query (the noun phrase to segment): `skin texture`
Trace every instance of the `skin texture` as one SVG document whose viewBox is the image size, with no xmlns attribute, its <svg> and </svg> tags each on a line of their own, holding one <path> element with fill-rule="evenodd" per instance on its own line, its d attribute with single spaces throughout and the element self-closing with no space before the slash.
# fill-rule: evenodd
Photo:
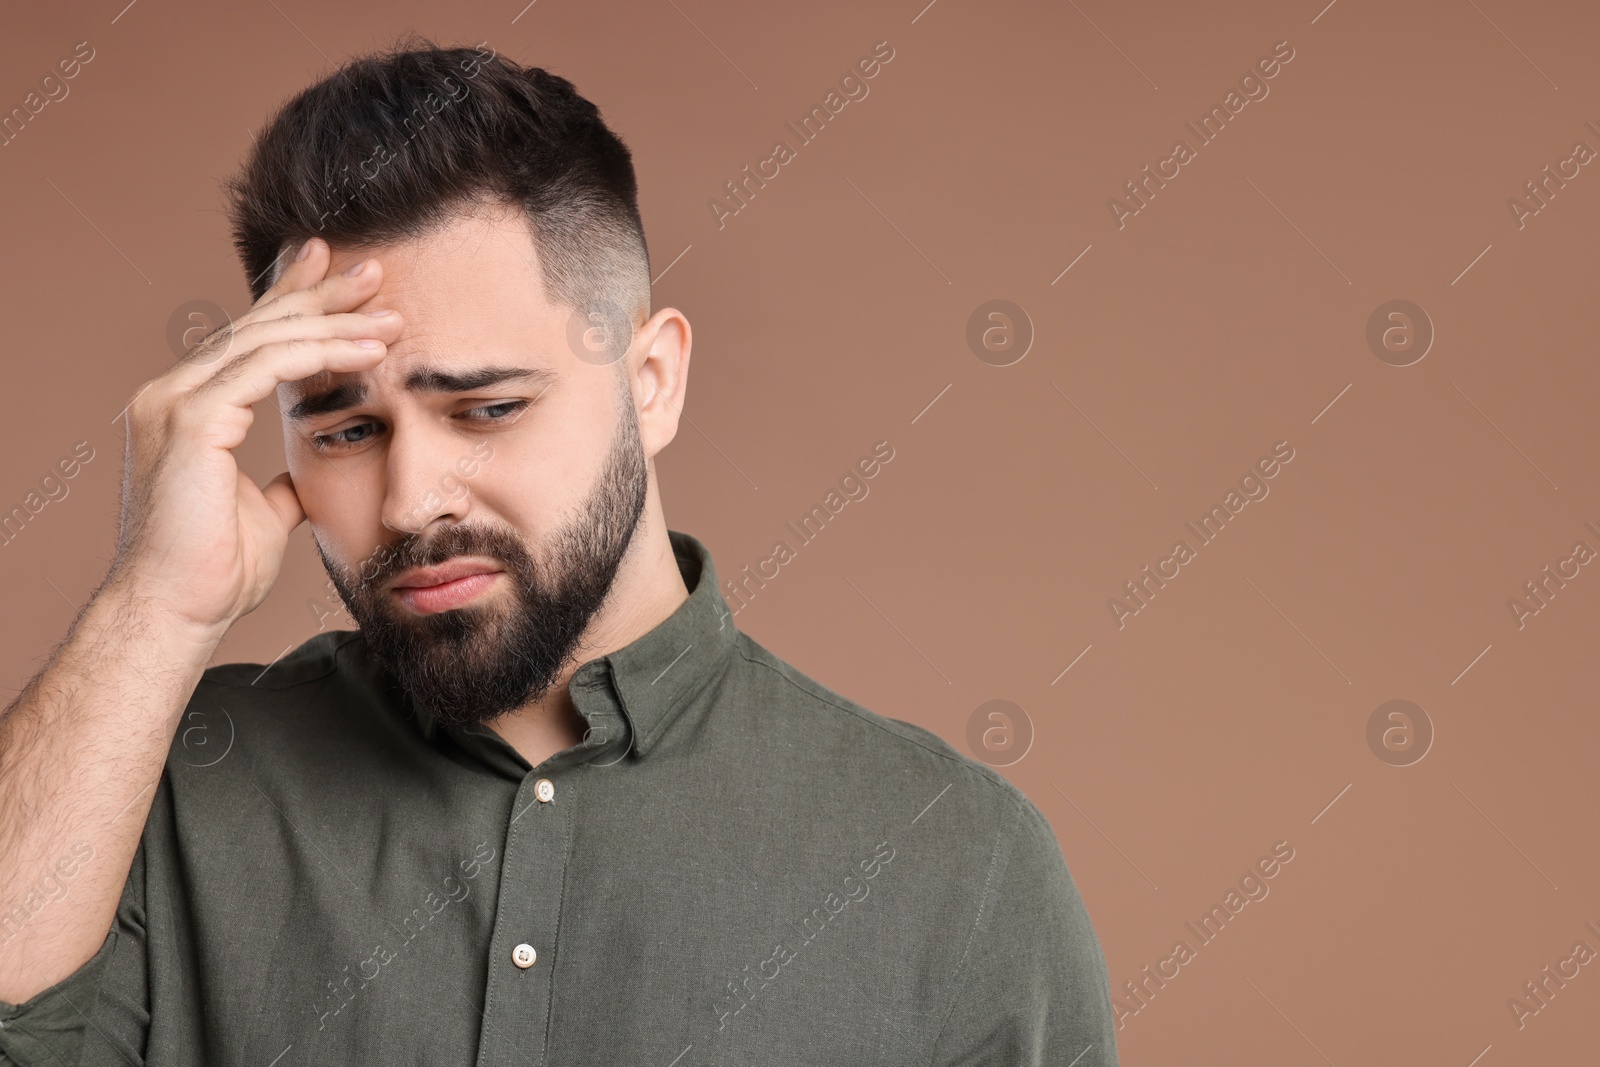
<svg viewBox="0 0 1600 1067">
<path fill-rule="evenodd" d="M 675 435 L 687 380 L 691 330 L 677 309 L 661 309 L 642 324 L 622 359 L 609 365 L 573 348 L 570 309 L 553 305 L 544 296 L 533 233 L 522 213 L 483 204 L 419 240 L 379 248 L 333 250 L 330 274 L 370 257 L 383 272 L 380 287 L 356 311 L 390 310 L 401 316 L 401 329 L 382 362 L 369 371 L 323 375 L 277 388 L 290 478 L 324 559 L 356 575 L 365 561 L 374 586 L 388 587 L 395 576 L 388 559 L 416 538 L 426 543 L 448 525 L 459 524 L 519 536 L 525 552 L 559 578 L 561 533 L 579 524 L 597 492 L 617 435 L 634 433 L 619 403 L 631 404 L 648 480 L 642 515 L 615 573 L 608 596 L 549 689 L 489 723 L 533 764 L 581 740 L 583 727 L 565 685 L 581 663 L 627 644 L 662 619 L 688 597 L 667 540 L 653 458 Z M 457 375 L 486 366 L 542 369 L 551 375 L 546 381 L 509 381 L 464 392 L 416 392 L 404 387 L 407 376 L 424 367 Z M 367 394 L 355 407 L 299 420 L 289 418 L 296 402 L 348 381 L 364 383 Z M 501 626 L 517 607 L 515 588 L 503 575 L 465 609 Z M 413 614 L 390 588 L 373 590 L 400 624 Z"/>
</svg>

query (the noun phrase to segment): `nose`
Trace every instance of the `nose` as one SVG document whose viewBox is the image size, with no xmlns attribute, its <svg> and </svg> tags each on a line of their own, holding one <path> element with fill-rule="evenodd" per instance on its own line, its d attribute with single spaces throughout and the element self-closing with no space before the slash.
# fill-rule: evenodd
<svg viewBox="0 0 1600 1067">
<path fill-rule="evenodd" d="M 428 433 L 426 426 L 393 426 L 387 452 L 387 481 L 382 516 L 384 527 L 401 534 L 420 534 L 439 522 L 458 523 L 465 519 L 471 507 L 471 496 L 465 481 L 457 471 L 458 452 L 463 450 L 461 443 L 448 435 Z"/>
</svg>

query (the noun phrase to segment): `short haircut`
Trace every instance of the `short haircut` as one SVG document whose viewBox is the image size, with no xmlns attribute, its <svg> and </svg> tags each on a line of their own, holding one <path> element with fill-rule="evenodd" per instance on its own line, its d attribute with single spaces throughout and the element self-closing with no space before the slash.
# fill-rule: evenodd
<svg viewBox="0 0 1600 1067">
<path fill-rule="evenodd" d="M 478 204 L 496 202 L 519 206 L 531 222 L 546 295 L 552 303 L 616 322 L 619 315 L 640 325 L 650 314 L 649 262 L 630 151 L 570 81 L 536 67 L 523 67 L 484 48 L 441 48 L 424 38 L 406 37 L 390 50 L 358 58 L 294 96 L 264 125 L 239 173 L 224 182 L 234 242 L 248 277 L 253 299 L 259 299 L 305 240 L 319 235 L 336 248 L 368 248 L 424 235 Z"/>
</svg>

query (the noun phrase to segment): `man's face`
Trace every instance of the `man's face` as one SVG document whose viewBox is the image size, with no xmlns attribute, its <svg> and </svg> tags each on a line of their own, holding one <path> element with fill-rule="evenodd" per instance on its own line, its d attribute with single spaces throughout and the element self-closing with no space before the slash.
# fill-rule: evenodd
<svg viewBox="0 0 1600 1067">
<path fill-rule="evenodd" d="M 335 248 L 330 273 L 371 254 L 385 271 L 379 292 L 358 310 L 393 308 L 404 317 L 401 336 L 373 371 L 327 375 L 279 387 L 290 472 L 329 576 L 366 640 L 415 700 L 446 724 L 484 723 L 545 694 L 555 684 L 609 590 L 647 501 L 648 471 L 624 360 L 606 367 L 576 356 L 568 344 L 570 310 L 546 302 L 531 231 L 520 213 L 470 214 L 420 241 L 359 252 Z"/>
</svg>

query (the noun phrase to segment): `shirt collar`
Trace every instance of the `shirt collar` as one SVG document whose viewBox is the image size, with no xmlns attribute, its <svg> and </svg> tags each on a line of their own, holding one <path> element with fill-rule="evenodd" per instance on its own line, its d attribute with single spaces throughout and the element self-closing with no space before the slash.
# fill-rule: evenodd
<svg viewBox="0 0 1600 1067">
<path fill-rule="evenodd" d="M 569 680 L 568 690 L 579 713 L 594 726 L 620 710 L 629 728 L 632 753 L 644 757 L 692 696 L 718 678 L 733 651 L 738 635 L 727 603 L 720 590 L 715 567 L 706 545 L 690 534 L 669 530 L 668 535 L 678 569 L 690 596 L 665 619 L 626 646 L 581 664 Z M 418 703 L 406 698 L 405 705 L 412 711 L 425 738 L 433 740 L 439 727 L 429 712 Z M 468 733 L 493 733 L 479 728 L 468 728 Z M 459 738 L 461 731 L 448 730 Z"/>
</svg>

